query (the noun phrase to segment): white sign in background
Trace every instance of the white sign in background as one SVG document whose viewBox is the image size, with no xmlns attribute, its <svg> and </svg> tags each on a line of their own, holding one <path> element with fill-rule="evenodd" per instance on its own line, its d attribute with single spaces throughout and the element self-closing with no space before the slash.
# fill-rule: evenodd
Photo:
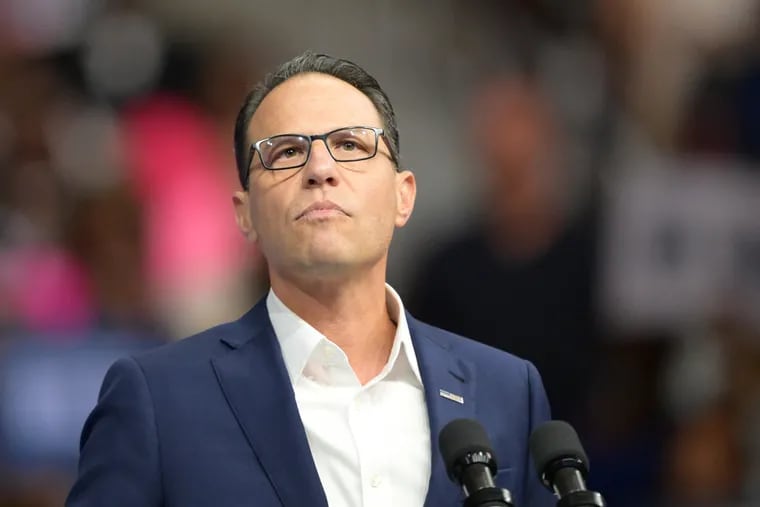
<svg viewBox="0 0 760 507">
<path fill-rule="evenodd" d="M 602 292 L 603 310 L 611 323 L 626 328 L 670 328 L 702 322 L 726 312 L 760 328 L 760 172 L 719 163 L 701 164 L 682 163 L 660 168 L 629 172 L 610 181 L 602 246 Z"/>
</svg>

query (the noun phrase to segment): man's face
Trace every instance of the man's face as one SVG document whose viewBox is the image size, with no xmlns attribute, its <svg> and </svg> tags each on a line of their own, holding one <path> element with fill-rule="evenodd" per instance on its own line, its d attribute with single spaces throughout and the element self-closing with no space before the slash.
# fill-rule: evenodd
<svg viewBox="0 0 760 507">
<path fill-rule="evenodd" d="M 300 168 L 272 171 L 263 168 L 258 154 L 254 155 L 250 173 L 248 192 L 237 192 L 234 198 L 238 222 L 242 232 L 257 243 L 267 260 L 273 275 L 311 275 L 321 277 L 339 276 L 360 269 L 384 265 L 394 228 L 403 226 L 411 214 L 415 196 L 415 179 L 409 171 L 396 172 L 384 140 L 380 138 L 376 156 L 364 161 L 335 162 L 320 139 L 313 142 L 309 161 Z M 344 81 L 324 74 L 311 73 L 295 76 L 273 89 L 262 102 L 251 120 L 247 138 L 254 142 L 277 134 L 322 134 L 338 128 L 354 126 L 383 127 L 381 117 L 368 97 Z"/>
</svg>

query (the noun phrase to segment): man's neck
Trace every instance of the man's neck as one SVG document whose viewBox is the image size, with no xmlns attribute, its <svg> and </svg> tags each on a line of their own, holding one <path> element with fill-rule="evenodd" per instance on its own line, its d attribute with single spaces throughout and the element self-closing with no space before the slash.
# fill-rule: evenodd
<svg viewBox="0 0 760 507">
<path fill-rule="evenodd" d="M 272 289 L 285 306 L 341 348 L 345 353 L 359 381 L 364 384 L 376 376 L 387 363 L 395 334 L 396 328 L 387 311 L 384 272 L 372 276 L 352 277 L 337 279 L 291 280 L 270 272 Z"/>
</svg>

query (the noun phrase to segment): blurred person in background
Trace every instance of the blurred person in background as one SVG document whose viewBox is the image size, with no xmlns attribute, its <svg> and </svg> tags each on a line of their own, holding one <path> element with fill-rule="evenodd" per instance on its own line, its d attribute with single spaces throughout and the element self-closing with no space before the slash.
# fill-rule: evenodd
<svg viewBox="0 0 760 507">
<path fill-rule="evenodd" d="M 0 328 L 56 332 L 86 327 L 92 321 L 93 303 L 82 265 L 63 244 L 69 197 L 65 183 L 54 163 L 49 142 L 51 118 L 72 93 L 70 84 L 58 74 L 53 59 L 33 59 L 9 59 L 5 64 L 6 73 L 0 85 L 0 118 L 7 121 L 1 133 L 4 149 L 0 163 L 3 170 L 0 192 L 0 300 L 5 303 L 0 311 Z"/>
<path fill-rule="evenodd" d="M 11 252 L 34 243 L 36 250 L 45 245 L 47 291 L 35 282 L 43 270 L 28 269 L 29 259 L 16 267 L 13 255 L 0 272 L 0 293 L 7 292 L 15 307 L 24 307 L 27 292 L 37 293 L 37 317 L 25 318 L 20 327 L 38 327 L 44 310 L 52 315 L 44 318 L 48 329 L 82 329 L 99 320 L 93 307 L 102 305 L 86 286 L 99 292 L 105 283 L 112 283 L 111 298 L 121 298 L 124 305 L 139 292 L 151 316 L 142 311 L 138 321 L 151 321 L 170 337 L 178 338 L 239 314 L 262 289 L 256 287 L 260 264 L 227 218 L 223 206 L 236 182 L 227 169 L 233 158 L 229 144 L 221 132 L 234 118 L 234 85 L 240 92 L 252 66 L 233 65 L 230 59 L 241 51 L 241 41 L 178 43 L 169 41 L 156 22 L 133 4 L 107 4 L 87 25 L 72 11 L 59 20 L 61 33 L 81 25 L 81 45 L 58 49 L 40 57 L 12 59 L 0 93 L 1 120 L 8 117 L 10 147 L 8 204 L 3 234 Z M 101 234 L 107 230 L 74 208 L 83 205 L 104 209 L 102 223 L 119 212 L 101 196 L 110 194 L 133 210 L 129 223 L 138 222 L 129 269 L 135 283 L 124 285 L 125 295 L 118 294 L 119 283 L 80 279 L 103 271 L 83 265 L 99 256 L 100 242 L 87 237 L 90 225 Z M 77 221 L 91 220 L 76 237 L 78 259 L 73 259 L 63 234 L 72 213 Z M 47 300 L 59 300 L 58 306 L 43 303 L 40 293 L 48 293 Z M 47 183 L 38 176 L 42 170 L 49 172 Z M 70 298 L 61 297 L 61 290 L 69 290 Z M 112 313 L 121 311 L 109 303 Z M 136 310 L 124 307 L 124 315 Z M 140 291 L 128 288 L 140 284 Z"/>
<path fill-rule="evenodd" d="M 541 92 L 539 83 L 527 75 L 492 79 L 482 84 L 475 93 L 470 114 L 471 140 L 477 158 L 468 169 L 482 178 L 483 209 L 480 221 L 432 252 L 420 266 L 410 301 L 410 309 L 423 319 L 503 350 L 508 350 L 535 362 L 543 377 L 555 417 L 568 420 L 581 428 L 596 359 L 598 334 L 594 307 L 595 271 L 595 226 L 591 206 L 585 205 L 574 215 L 570 213 L 571 173 L 563 163 L 562 133 L 547 96 Z"/>
<path fill-rule="evenodd" d="M 611 194 L 631 187 L 628 175 L 650 181 L 649 190 L 629 200 L 637 209 L 624 220 L 610 222 L 615 242 L 625 241 L 642 265 L 659 263 L 626 278 L 627 294 L 640 294 L 640 305 L 652 313 L 642 318 L 631 299 L 606 296 L 606 303 L 616 306 L 624 320 L 611 319 L 600 381 L 592 396 L 593 418 L 588 450 L 597 463 L 595 479 L 611 504 L 633 506 L 657 502 L 666 506 L 756 506 L 758 489 L 746 486 L 757 481 L 756 384 L 747 381 L 747 364 L 758 361 L 752 339 L 736 340 L 729 331 L 714 328 L 715 304 L 742 307 L 742 312 L 758 313 L 744 288 L 752 284 L 759 257 L 741 267 L 731 261 L 732 238 L 752 241 L 752 206 L 742 207 L 757 196 L 758 183 L 747 176 L 757 169 L 758 136 L 757 79 L 758 1 L 752 0 L 689 2 L 630 1 L 596 3 L 596 25 L 607 59 L 618 111 L 616 125 L 610 125 L 612 142 L 607 187 Z M 645 221 L 667 232 L 659 248 L 637 244 L 636 227 Z M 627 270 L 624 260 L 608 251 L 602 252 L 613 273 Z"/>
<path fill-rule="evenodd" d="M 247 245 L 229 218 L 229 194 L 237 182 L 228 168 L 235 163 L 227 135 L 238 106 L 237 97 L 244 94 L 246 83 L 253 72 L 238 64 L 242 59 L 251 60 L 251 54 L 240 44 L 221 38 L 201 48 L 176 47 L 171 53 L 176 74 L 167 76 L 170 80 L 162 89 L 131 102 L 124 108 L 123 121 L 129 178 L 142 209 L 145 252 L 145 272 L 150 296 L 162 325 L 173 338 L 178 339 L 238 315 L 263 293 L 266 280 L 262 262 L 254 247 Z"/>
<path fill-rule="evenodd" d="M 244 236 L 258 245 L 267 259 L 271 290 L 244 317 L 173 344 L 116 362 L 105 377 L 99 401 L 83 429 L 79 475 L 66 504 L 72 507 L 108 505 L 276 505 L 355 506 L 367 503 L 399 506 L 460 505 L 460 489 L 448 478 L 436 441 L 440 430 L 452 419 L 476 416 L 488 430 L 502 467 L 495 482 L 511 492 L 517 506 L 549 507 L 554 500 L 537 479 L 528 457 L 527 438 L 535 426 L 549 417 L 549 408 L 539 375 L 529 362 L 419 322 L 406 312 L 398 295 L 386 282 L 387 256 L 394 230 L 404 226 L 412 214 L 416 193 L 415 176 L 398 165 L 398 133 L 392 105 L 374 78 L 352 62 L 307 52 L 281 65 L 247 96 L 236 121 L 235 142 L 241 190 L 234 194 L 238 225 Z"/>
<path fill-rule="evenodd" d="M 233 158 L 228 137 L 238 93 L 222 94 L 251 66 L 233 66 L 217 54 L 231 55 L 234 46 L 199 41 L 179 51 L 138 7 L 110 3 L 96 13 L 87 6 L 70 10 L 67 1 L 48 6 L 15 2 L 0 8 L 0 363 L 0 505 L 60 505 L 74 478 L 78 436 L 84 419 L 97 400 L 97 386 L 114 358 L 150 347 L 186 331 L 199 329 L 237 314 L 257 290 L 257 260 L 229 218 L 229 193 L 236 183 L 228 168 Z M 175 203 L 169 217 L 152 203 L 162 194 Z M 165 178 L 164 167 L 172 169 L 175 178 Z M 175 136 L 161 128 L 176 126 Z M 185 150 L 175 149 L 177 142 L 184 143 Z M 146 192 L 145 185 L 162 184 Z M 160 126 L 146 132 L 143 126 Z M 178 288 L 177 273 L 184 279 Z"/>
<path fill-rule="evenodd" d="M 121 185 L 78 197 L 71 213 L 67 242 L 71 252 L 79 259 L 87 273 L 95 308 L 96 322 L 91 323 L 96 328 L 142 331 L 156 331 L 158 326 L 150 309 L 142 260 L 143 238 L 141 228 L 141 216 L 128 187 Z"/>
<path fill-rule="evenodd" d="M 665 505 L 676 507 L 695 506 L 745 506 L 756 505 L 760 496 L 758 481 L 760 466 L 760 434 L 757 429 L 760 417 L 760 336 L 756 328 L 734 315 L 726 313 L 682 337 L 670 355 L 661 380 L 661 389 L 672 423 L 671 437 L 667 443 L 662 461 L 662 497 Z"/>
<path fill-rule="evenodd" d="M 673 426 L 672 437 L 666 449 L 664 464 L 664 497 L 669 506 L 751 506 L 760 503 L 760 358 L 760 322 L 756 317 L 760 308 L 760 228 L 756 219 L 758 207 L 741 208 L 732 221 L 722 226 L 733 233 L 724 237 L 714 233 L 709 238 L 731 254 L 732 265 L 723 263 L 705 267 L 704 271 L 731 273 L 711 296 L 712 304 L 677 341 L 664 371 L 663 395 Z M 753 39 L 741 45 L 720 46 L 707 53 L 714 58 L 706 59 L 703 73 L 694 81 L 676 136 L 678 155 L 695 164 L 685 174 L 685 182 L 709 175 L 714 178 L 712 191 L 714 215 L 730 214 L 740 202 L 760 203 L 760 93 L 760 55 L 757 51 L 758 33 Z M 708 227 L 694 228 L 704 236 L 713 231 Z M 720 185 L 729 185 L 732 193 L 721 192 Z M 719 60 L 714 53 L 730 57 Z M 733 38 L 744 39 L 740 31 Z M 755 4 L 755 18 L 760 14 Z"/>
</svg>

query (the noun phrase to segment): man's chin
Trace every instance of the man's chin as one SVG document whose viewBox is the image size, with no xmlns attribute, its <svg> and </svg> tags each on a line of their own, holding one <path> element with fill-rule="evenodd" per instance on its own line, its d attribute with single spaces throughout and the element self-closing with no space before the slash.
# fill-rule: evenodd
<svg viewBox="0 0 760 507">
<path fill-rule="evenodd" d="M 369 263 L 363 260 L 359 260 L 356 256 L 344 251 L 338 251 L 334 250 L 328 251 L 311 252 L 308 258 L 303 261 L 299 267 L 301 272 L 305 275 L 309 275 L 320 278 L 340 278 L 354 275 L 367 269 Z"/>
<path fill-rule="evenodd" d="M 326 275 L 333 274 L 338 275 L 351 272 L 355 270 L 354 263 L 342 257 L 333 255 L 318 255 L 310 258 L 303 266 L 304 270 L 308 273 L 321 274 Z"/>
</svg>

